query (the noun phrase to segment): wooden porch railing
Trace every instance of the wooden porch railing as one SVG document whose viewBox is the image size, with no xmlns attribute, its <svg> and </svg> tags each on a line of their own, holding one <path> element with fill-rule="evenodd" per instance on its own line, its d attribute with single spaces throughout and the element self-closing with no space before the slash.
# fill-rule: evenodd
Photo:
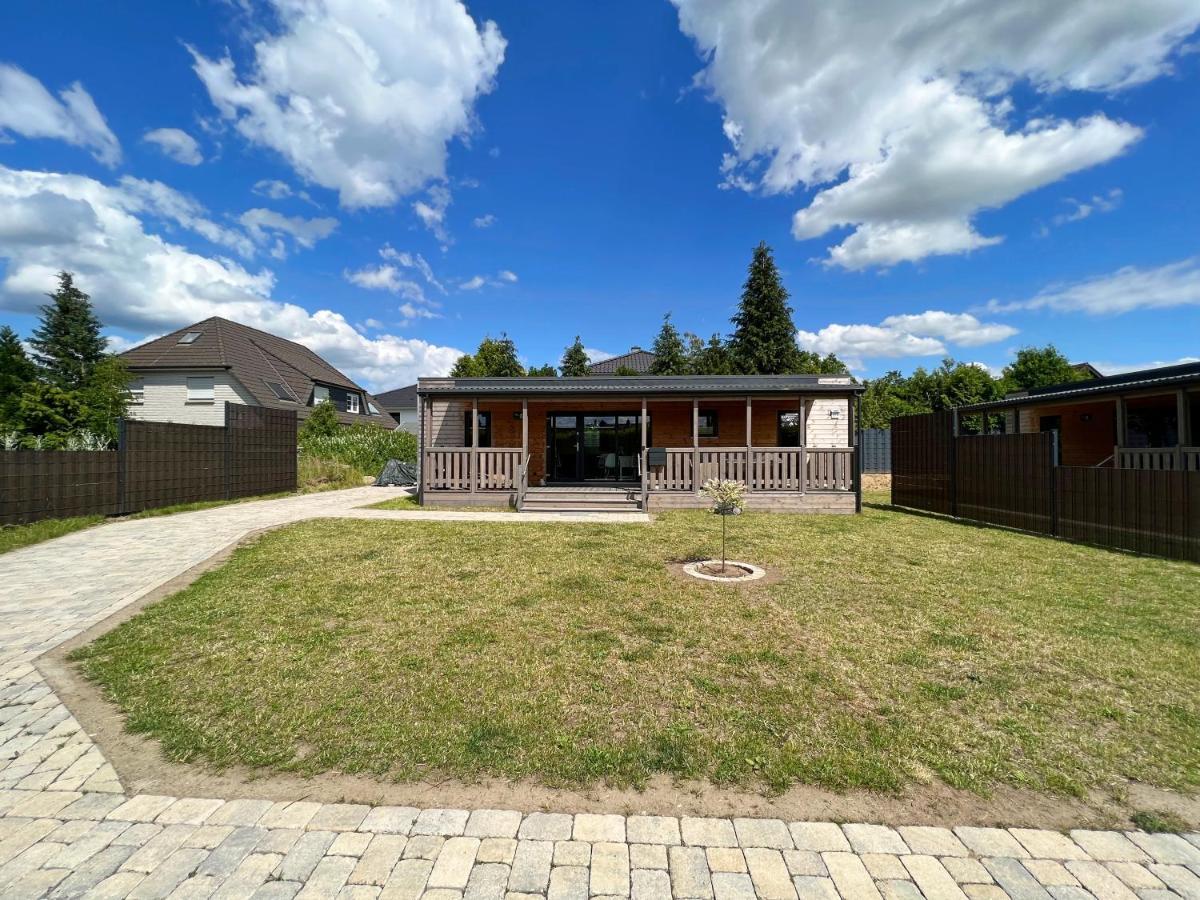
<svg viewBox="0 0 1200 900">
<path fill-rule="evenodd" d="M 1125 469 L 1180 471 L 1200 471 L 1200 447 L 1130 448 L 1116 447 L 1114 451 L 1115 467 Z"/>
<path fill-rule="evenodd" d="M 652 468 L 647 467 L 647 455 L 643 454 L 646 491 L 695 491 L 709 478 L 742 481 L 753 491 L 849 491 L 853 489 L 853 448 L 799 448 L 704 448 L 694 453 L 693 448 L 667 448 L 665 466 Z"/>
<path fill-rule="evenodd" d="M 528 489 L 528 475 L 530 460 L 530 455 L 526 453 L 519 466 L 517 482 L 516 504 L 515 504 L 517 511 L 521 511 L 523 507 L 524 502 Z"/>
<path fill-rule="evenodd" d="M 480 448 L 474 451 L 469 447 L 438 447 L 426 450 L 423 469 L 426 488 L 432 490 L 471 491 L 473 472 L 476 491 L 511 491 L 516 487 L 521 459 L 521 448 Z"/>
</svg>

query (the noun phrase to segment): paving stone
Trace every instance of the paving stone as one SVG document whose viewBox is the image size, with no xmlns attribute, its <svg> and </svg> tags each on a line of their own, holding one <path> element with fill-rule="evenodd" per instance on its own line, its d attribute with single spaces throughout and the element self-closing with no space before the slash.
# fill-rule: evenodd
<svg viewBox="0 0 1200 900">
<path fill-rule="evenodd" d="M 370 806 L 355 804 L 325 804 L 314 815 L 305 827 L 312 830 L 322 830 L 338 832 L 353 831 L 359 827 L 370 810 Z"/>
<path fill-rule="evenodd" d="M 1025 866 L 1040 884 L 1047 886 L 1076 886 L 1080 883 L 1061 863 L 1054 860 L 1031 859 L 1023 861 Z"/>
<path fill-rule="evenodd" d="M 550 876 L 550 871 L 555 844 L 549 841 L 533 840 L 518 840 L 510 872 L 509 889 L 514 891 L 534 893 L 546 892 Z"/>
<path fill-rule="evenodd" d="M 664 870 L 668 869 L 667 850 L 666 845 L 650 844 L 630 844 L 630 864 L 633 869 L 647 869 Z"/>
<path fill-rule="evenodd" d="M 152 822 L 169 806 L 174 803 L 176 798 L 156 795 L 140 795 L 131 798 L 111 811 L 105 818 L 139 822 Z"/>
<path fill-rule="evenodd" d="M 466 886 L 471 869 L 475 862 L 476 855 L 480 842 L 478 838 L 456 836 L 447 839 L 436 859 L 428 880 L 428 888 L 449 888 L 462 890 Z M 465 826 L 466 819 L 464 815 L 461 823 Z"/>
<path fill-rule="evenodd" d="M 961 826 L 953 829 L 955 835 L 978 857 L 1030 858 L 1030 854 L 1007 830 L 996 828 Z"/>
<path fill-rule="evenodd" d="M 793 881 L 799 900 L 840 900 L 837 890 L 832 880 L 827 877 L 803 876 L 795 876 Z"/>
<path fill-rule="evenodd" d="M 720 872 L 713 875 L 712 883 L 715 900 L 755 900 L 756 894 L 753 882 L 749 875 L 742 873 Z M 667 892 L 654 894 L 646 893 L 647 897 L 653 896 L 659 898 L 670 896 L 669 885 Z M 635 890 L 635 899 L 639 896 Z M 791 895 L 795 896 L 795 888 Z"/>
<path fill-rule="evenodd" d="M 311 820 L 320 809 L 321 804 L 313 802 L 301 801 L 294 802 L 276 803 L 259 819 L 257 825 L 267 829 L 284 828 L 306 828 Z"/>
<path fill-rule="evenodd" d="M 177 800 L 156 817 L 155 822 L 165 825 L 178 824 L 200 825 L 225 802 L 218 799 L 197 799 L 185 798 Z"/>
<path fill-rule="evenodd" d="M 128 895 L 129 900 L 148 900 L 167 897 L 181 882 L 190 877 L 209 852 L 198 848 L 180 848 L 168 856 L 150 872 Z"/>
<path fill-rule="evenodd" d="M 909 876 L 907 871 L 901 863 L 899 857 L 893 854 L 870 853 L 859 856 L 875 881 L 886 880 L 907 880 Z"/>
<path fill-rule="evenodd" d="M 901 857 L 902 862 L 912 880 L 928 900 L 965 900 L 965 894 L 946 869 L 936 857 L 920 854 L 915 854 Z"/>
<path fill-rule="evenodd" d="M 338 833 L 327 854 L 332 855 L 358 857 L 365 852 L 374 835 L 370 833 L 346 831 Z"/>
<path fill-rule="evenodd" d="M 408 835 L 419 811 L 414 807 L 391 806 L 379 806 L 372 809 L 367 815 L 360 826 L 360 830 L 381 833 Z"/>
<path fill-rule="evenodd" d="M 419 858 L 403 859 L 397 863 L 384 887 L 381 897 L 390 900 L 416 900 L 423 892 L 433 865 L 431 860 Z"/>
<path fill-rule="evenodd" d="M 1146 862 L 1150 858 L 1123 834 L 1114 831 L 1072 830 L 1069 837 L 1093 859 L 1103 861 Z"/>
<path fill-rule="evenodd" d="M 484 838 L 515 838 L 521 823 L 522 817 L 521 812 L 509 810 L 483 809 L 471 812 L 464 833 L 468 836 Z"/>
<path fill-rule="evenodd" d="M 593 845 L 590 872 L 590 894 L 626 897 L 630 895 L 630 865 L 628 847 L 625 843 L 600 842 Z"/>
<path fill-rule="evenodd" d="M 266 829 L 258 826 L 235 826 L 228 836 L 215 848 L 197 870 L 197 875 L 210 875 L 223 878 L 232 874 L 247 856 L 254 852 L 269 833 Z M 305 871 L 311 871 L 311 864 Z"/>
<path fill-rule="evenodd" d="M 351 884 L 347 883 L 337 895 L 337 900 L 375 900 L 379 897 L 381 890 L 379 887 L 371 885 Z"/>
<path fill-rule="evenodd" d="M 993 879 L 978 859 L 972 858 L 946 857 L 940 860 L 955 881 L 961 885 L 970 884 L 993 884 Z"/>
<path fill-rule="evenodd" d="M 713 897 L 713 891 L 710 871 L 705 850 L 697 846 L 673 846 L 668 849 L 669 872 L 674 898 L 699 898 L 703 900 Z M 684 839 L 687 840 L 686 819 L 684 819 Z"/>
<path fill-rule="evenodd" d="M 879 893 L 861 860 L 854 853 L 840 852 L 827 852 L 822 854 L 822 858 L 839 893 L 846 897 L 862 898 L 862 900 L 877 900 Z"/>
<path fill-rule="evenodd" d="M 355 858 L 328 856 L 320 861 L 300 891 L 296 896 L 296 900 L 325 900 L 336 895 L 346 883 L 356 863 Z"/>
<path fill-rule="evenodd" d="M 1185 900 L 1200 900 L 1200 875 L 1183 866 L 1171 864 L 1149 864 L 1149 871 Z"/>
<path fill-rule="evenodd" d="M 215 880 L 218 886 L 212 900 L 240 900 L 253 896 L 260 887 L 269 881 L 283 859 L 282 854 L 254 852 L 245 857 L 228 877 L 209 874 L 200 876 Z"/>
<path fill-rule="evenodd" d="M 283 859 L 279 868 L 279 879 L 305 883 L 318 864 L 324 859 L 327 852 L 336 837 L 334 832 L 311 831 L 302 834 Z"/>
<path fill-rule="evenodd" d="M 971 900 L 1010 900 L 1010 895 L 1002 889 L 993 883 L 989 884 L 969 884 L 964 886 L 964 891 Z"/>
<path fill-rule="evenodd" d="M 463 835 L 469 816 L 468 811 L 456 809 L 426 809 L 419 813 L 412 825 L 410 833 L 416 835 L 437 835 L 449 837 Z"/>
<path fill-rule="evenodd" d="M 515 838 L 492 838 L 482 838 L 477 857 L 477 862 L 484 863 L 502 863 L 510 866 L 514 856 L 517 842 Z"/>
<path fill-rule="evenodd" d="M 836 824 L 821 822 L 798 822 L 790 824 L 789 829 L 796 848 L 815 852 L 833 852 L 850 851 L 851 847 L 846 837 Z"/>
<path fill-rule="evenodd" d="M 711 847 L 706 850 L 706 856 L 709 867 L 712 872 L 741 873 L 748 873 L 745 855 L 740 848 Z"/>
<path fill-rule="evenodd" d="M 1056 900 L 1095 900 L 1095 898 L 1087 891 L 1080 887 L 1074 886 L 1052 886 L 1047 889 L 1052 897 Z"/>
<path fill-rule="evenodd" d="M 639 816 L 629 816 L 626 822 L 628 839 L 630 843 L 677 845 L 681 843 L 681 836 L 678 818 L 673 817 L 659 816 Z"/>
<path fill-rule="evenodd" d="M 255 852 L 287 854 L 304 833 L 302 829 L 288 829 L 272 829 L 267 831 L 255 847 Z"/>
<path fill-rule="evenodd" d="M 509 865 L 486 863 L 477 865 L 472 869 L 464 892 L 464 900 L 503 900 L 509 876 Z"/>
<path fill-rule="evenodd" d="M 43 868 L 28 873 L 20 879 L 9 886 L 7 890 L 12 897 L 19 898 L 29 897 L 34 898 L 40 897 L 49 892 L 70 874 L 68 870 L 62 869 L 47 869 Z"/>
<path fill-rule="evenodd" d="M 624 842 L 626 838 L 626 825 L 624 816 L 609 814 L 577 814 L 574 818 L 574 825 L 572 835 L 573 840 L 593 842 Z"/>
<path fill-rule="evenodd" d="M 202 825 L 197 827 L 181 846 L 211 850 L 221 844 L 233 831 L 233 825 Z"/>
<path fill-rule="evenodd" d="M 691 846 L 712 847 L 738 847 L 738 839 L 732 822 L 726 819 L 710 818 L 682 817 L 680 821 L 681 835 L 684 844 Z"/>
<path fill-rule="evenodd" d="M 90 900 L 123 900 L 146 876 L 143 872 L 121 871 L 107 877 L 89 891 L 87 895 Z"/>
<path fill-rule="evenodd" d="M 348 880 L 352 884 L 375 885 L 381 887 L 385 885 L 393 869 L 399 861 L 408 839 L 402 835 L 375 834 Z"/>
<path fill-rule="evenodd" d="M 794 900 L 796 893 L 791 881 L 791 876 L 780 850 L 757 847 L 744 848 L 744 855 L 755 890 L 763 900 Z"/>
<path fill-rule="evenodd" d="M 135 852 L 121 867 L 125 870 L 150 873 L 164 863 L 167 858 L 182 846 L 183 842 L 194 830 L 194 826 L 182 825 L 172 825 L 166 827 Z"/>
<path fill-rule="evenodd" d="M 795 848 L 786 823 L 777 819 L 735 818 L 733 821 L 739 844 L 744 848 L 749 847 L 788 850 Z"/>
<path fill-rule="evenodd" d="M 857 823 L 843 825 L 842 829 L 855 853 L 879 853 L 902 854 L 908 853 L 909 849 L 900 836 L 895 830 L 887 826 Z"/>
<path fill-rule="evenodd" d="M 923 894 L 912 881 L 898 879 L 879 881 L 877 887 L 884 900 L 923 900 Z"/>
<path fill-rule="evenodd" d="M 554 868 L 549 875 L 548 889 L 546 894 L 547 900 L 586 900 L 589 896 L 589 870 L 584 867 L 563 866 Z"/>
<path fill-rule="evenodd" d="M 1060 860 L 1088 859 L 1087 854 L 1068 837 L 1058 832 L 1042 829 L 1011 828 L 1010 832 L 1025 848 L 1033 858 Z"/>
<path fill-rule="evenodd" d="M 1066 867 L 1082 886 L 1099 900 L 1136 900 L 1136 894 L 1109 870 L 1100 863 L 1089 860 L 1067 862 Z"/>
<path fill-rule="evenodd" d="M 250 826 L 256 825 L 259 821 L 274 805 L 270 800 L 236 799 L 227 802 L 209 816 L 205 823 L 209 825 Z"/>
<path fill-rule="evenodd" d="M 429 889 L 422 896 L 422 900 L 462 900 L 463 896 L 463 892 L 459 890 L 447 889 Z"/>
<path fill-rule="evenodd" d="M 1200 848 L 1194 845 L 1175 834 L 1150 834 L 1142 832 L 1127 832 L 1126 836 L 1159 864 L 1200 865 Z"/>
<path fill-rule="evenodd" d="M 982 860 L 985 867 L 1000 887 L 1014 900 L 1047 900 L 1050 896 L 1047 890 L 1041 886 L 1019 860 L 1012 858 L 986 858 Z M 961 833 L 960 835 L 970 847 L 970 843 Z"/>
<path fill-rule="evenodd" d="M 545 813 L 537 812 L 525 816 L 518 831 L 518 838 L 524 840 L 555 841 L 572 839 L 573 817 L 567 814 Z"/>
<path fill-rule="evenodd" d="M 62 810 L 81 798 L 82 794 L 71 791 L 56 792 L 48 791 L 34 794 L 12 808 L 10 814 L 16 816 L 26 816 L 32 818 L 41 818 L 54 816 Z"/>
<path fill-rule="evenodd" d="M 128 823 L 114 821 L 98 823 L 84 836 L 58 853 L 54 861 L 56 866 L 72 870 L 78 868 L 93 856 L 108 847 L 128 829 Z"/>
<path fill-rule="evenodd" d="M 828 871 L 819 853 L 808 850 L 793 850 L 782 852 L 785 862 L 792 875 L 824 877 L 828 876 Z"/>
<path fill-rule="evenodd" d="M 418 835 L 409 838 L 403 853 L 403 858 L 422 858 L 432 860 L 436 858 L 445 842 L 446 838 L 440 836 Z"/>
<path fill-rule="evenodd" d="M 939 857 L 969 857 L 970 851 L 954 833 L 946 828 L 923 826 L 901 826 L 896 829 L 912 853 L 929 855 Z"/>
<path fill-rule="evenodd" d="M 86 793 L 77 800 L 59 812 L 58 816 L 65 819 L 102 819 L 110 812 L 125 802 L 125 797 L 106 794 Z"/>
<path fill-rule="evenodd" d="M 553 865 L 558 866 L 562 865 L 571 866 L 586 866 L 590 864 L 592 845 L 586 842 L 576 841 L 555 842 L 553 856 Z"/>
<path fill-rule="evenodd" d="M 1159 879 L 1144 866 L 1133 862 L 1114 861 L 1104 863 L 1105 867 L 1122 881 L 1126 885 L 1136 891 L 1151 890 L 1160 890 L 1165 888 L 1163 882 Z"/>
</svg>

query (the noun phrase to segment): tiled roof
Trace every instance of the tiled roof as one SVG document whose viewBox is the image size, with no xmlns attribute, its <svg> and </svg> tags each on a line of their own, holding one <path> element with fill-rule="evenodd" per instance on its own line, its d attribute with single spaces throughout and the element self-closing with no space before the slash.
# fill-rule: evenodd
<svg viewBox="0 0 1200 900">
<path fill-rule="evenodd" d="M 524 395 L 603 394 L 642 394 L 653 395 L 676 394 L 727 394 L 731 395 L 793 393 L 861 393 L 863 386 L 844 376 L 789 375 L 785 376 L 610 376 L 507 378 L 421 378 L 418 384 L 419 394 L 501 394 Z"/>
<path fill-rule="evenodd" d="M 418 404 L 417 392 L 418 384 L 413 384 L 384 392 L 376 396 L 377 402 L 386 410 L 415 408 Z"/>
<path fill-rule="evenodd" d="M 648 374 L 655 359 L 654 353 L 636 348 L 628 353 L 596 362 L 589 365 L 588 370 L 591 375 L 611 375 L 616 373 L 618 369 L 625 368 L 630 369 L 639 374 Z"/>
<path fill-rule="evenodd" d="M 265 407 L 297 410 L 303 419 L 308 413 L 314 383 L 361 392 L 369 401 L 374 399 L 358 385 L 315 353 L 302 345 L 221 317 L 212 317 L 168 334 L 120 354 L 131 371 L 228 369 L 255 399 Z M 378 418 L 339 413 L 339 419 L 345 422 L 372 421 L 384 427 L 395 427 L 396 423 L 385 411 Z M 294 403 L 278 398 L 267 382 L 283 383 L 298 400 Z M 179 338 L 193 332 L 198 336 L 190 342 L 181 343 Z"/>
</svg>

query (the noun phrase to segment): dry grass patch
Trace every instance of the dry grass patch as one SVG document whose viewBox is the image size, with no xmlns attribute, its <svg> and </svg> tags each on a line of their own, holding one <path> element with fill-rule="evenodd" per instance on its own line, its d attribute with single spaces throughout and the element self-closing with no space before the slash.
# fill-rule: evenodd
<svg viewBox="0 0 1200 900">
<path fill-rule="evenodd" d="M 127 713 L 130 729 L 158 738 L 172 759 L 307 773 L 338 771 L 409 780 L 427 775 L 533 777 L 552 785 L 639 784 L 658 772 L 780 790 L 795 783 L 892 791 L 932 777 L 983 793 L 998 783 L 1073 794 L 1128 778 L 1184 790 L 1200 783 L 1200 566 L 1141 558 L 868 506 L 862 517 L 812 517 L 746 513 L 731 529 L 730 553 L 780 574 L 778 582 L 738 588 L 678 579 L 667 568 L 672 560 L 709 557 L 720 530 L 714 518 L 698 512 L 663 514 L 652 526 L 352 521 L 316 521 L 268 534 L 224 565 L 73 656 Z"/>
</svg>

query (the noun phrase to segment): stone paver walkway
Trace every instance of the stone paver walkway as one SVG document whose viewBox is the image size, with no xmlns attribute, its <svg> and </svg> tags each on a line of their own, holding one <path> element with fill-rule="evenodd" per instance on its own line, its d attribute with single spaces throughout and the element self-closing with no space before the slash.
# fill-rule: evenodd
<svg viewBox="0 0 1200 900">
<path fill-rule="evenodd" d="M 898 827 L 753 819 L 716 819 L 443 809 L 126 795 L 115 771 L 32 665 L 35 658 L 256 529 L 319 516 L 534 521 L 504 513 L 384 513 L 354 508 L 390 495 L 383 489 L 364 489 L 242 504 L 167 517 L 113 523 L 0 556 L 0 897 L 425 898 L 429 900 L 606 897 L 800 900 L 804 898 L 972 898 L 1200 900 L 1200 834 L 1155 835 L 1138 832 L 1074 831 L 1069 834 L 1030 829 Z"/>
</svg>

